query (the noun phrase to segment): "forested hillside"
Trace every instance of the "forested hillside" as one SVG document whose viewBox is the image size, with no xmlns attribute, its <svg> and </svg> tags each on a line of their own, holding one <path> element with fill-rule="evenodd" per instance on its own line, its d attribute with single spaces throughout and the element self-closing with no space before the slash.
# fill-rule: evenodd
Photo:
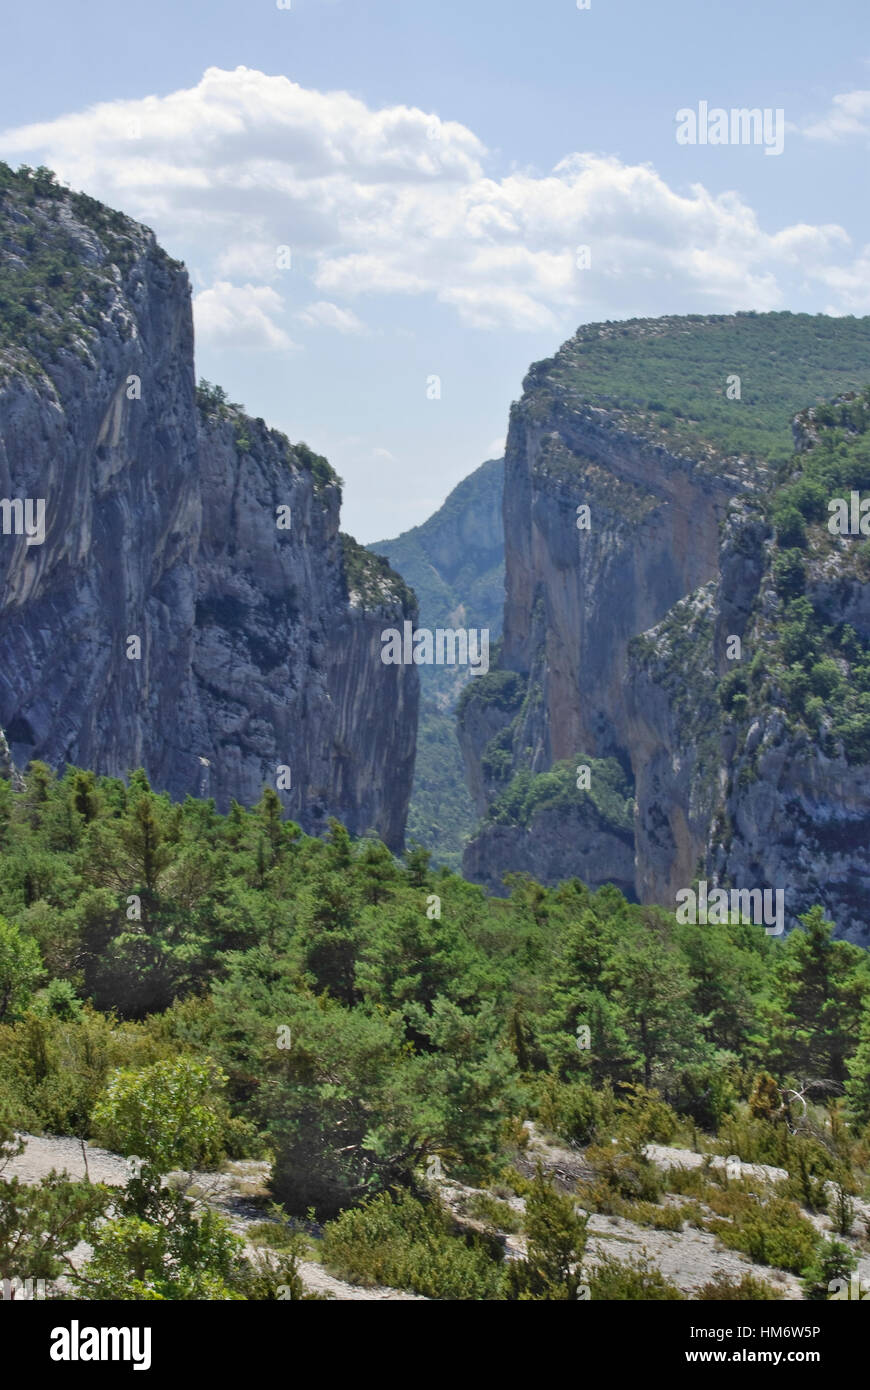
<svg viewBox="0 0 870 1390">
<path fill-rule="evenodd" d="M 72 1277 L 82 1297 L 273 1298 L 293 1279 L 296 1259 L 313 1239 L 327 1268 L 358 1282 L 391 1283 L 432 1297 L 561 1299 L 577 1296 L 585 1241 L 584 1217 L 525 1160 L 526 1122 L 585 1150 L 584 1208 L 671 1231 L 693 1224 L 764 1265 L 802 1275 L 808 1293 L 860 1255 L 853 1198 L 865 1182 L 870 1111 L 870 966 L 860 948 L 836 941 L 818 910 L 784 941 L 755 926 L 679 926 L 672 913 L 631 905 L 612 887 L 591 893 L 576 879 L 553 891 L 517 875 L 508 899 L 494 899 L 414 850 L 401 863 L 375 838 L 353 842 L 336 821 L 326 840 L 304 836 L 268 789 L 256 807 L 219 814 L 209 800 L 172 804 L 137 771 L 126 784 L 72 768 L 59 780 L 37 762 L 17 789 L 0 779 L 0 1103 L 7 1151 L 13 1128 L 95 1138 L 140 1163 L 123 1190 L 51 1181 L 37 1189 L 0 1181 L 1 1277 L 58 1273 L 79 1235 L 89 1235 L 94 1254 Z M 270 1192 L 285 1225 L 265 1227 L 281 1250 L 255 1269 L 218 1218 L 159 1185 L 169 1169 L 213 1166 L 227 1156 L 274 1158 Z M 785 1168 L 772 1189 L 719 1167 L 663 1175 L 645 1153 L 653 1141 Z M 583 1275 L 595 1298 L 683 1297 L 665 1278 L 615 1261 L 598 1263 Z M 478 1189 L 467 1220 L 443 1208 L 438 1177 Z M 774 1289 L 750 1282 L 741 1292 L 714 1290 L 704 1297 L 774 1297 Z M 526 1257 L 505 1259 L 504 1230 L 522 1231 Z M 831 1209 L 840 1244 L 825 1237 L 814 1215 Z"/>
</svg>

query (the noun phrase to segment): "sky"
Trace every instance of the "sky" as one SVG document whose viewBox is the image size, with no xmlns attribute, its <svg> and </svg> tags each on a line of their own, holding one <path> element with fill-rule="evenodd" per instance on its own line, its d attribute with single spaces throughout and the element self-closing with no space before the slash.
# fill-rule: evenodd
<svg viewBox="0 0 870 1390">
<path fill-rule="evenodd" d="M 392 536 L 426 519 L 464 476 L 503 448 L 510 406 L 531 363 L 553 354 L 581 323 L 661 314 L 780 309 L 838 314 L 870 314 L 870 236 L 866 218 L 870 133 L 870 10 L 864 0 L 588 0 L 399 0 L 153 0 L 141 7 L 110 0 L 22 5 L 0 0 L 0 157 L 13 165 L 46 163 L 65 181 L 149 224 L 169 253 L 187 264 L 193 286 L 197 374 L 220 384 L 252 414 L 326 455 L 345 482 L 342 526 L 366 543 Z M 771 115 L 767 142 L 723 141 L 687 141 L 702 102 L 710 109 L 756 108 Z"/>
</svg>

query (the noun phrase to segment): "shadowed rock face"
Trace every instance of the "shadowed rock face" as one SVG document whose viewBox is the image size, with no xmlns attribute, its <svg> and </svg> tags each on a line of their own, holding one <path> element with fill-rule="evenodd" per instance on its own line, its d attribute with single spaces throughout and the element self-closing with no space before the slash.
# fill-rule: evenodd
<svg viewBox="0 0 870 1390">
<path fill-rule="evenodd" d="M 223 810 L 233 797 L 249 805 L 289 766 L 291 787 L 278 791 L 289 814 L 313 831 L 334 814 L 358 834 L 374 828 L 395 849 L 402 841 L 413 769 L 418 690 L 415 668 L 385 667 L 380 660 L 380 630 L 415 614 L 410 594 L 395 574 L 358 562 L 349 582 L 346 545 L 339 533 L 340 486 L 326 464 L 235 408 L 196 406 L 190 288 L 185 270 L 162 254 L 148 230 L 110 213 L 121 233 L 110 240 L 76 216 L 75 202 L 61 197 L 20 210 L 7 195 L 0 216 L 6 249 L 13 216 L 46 221 L 100 281 L 102 304 L 67 307 L 70 346 L 0 344 L 0 497 L 45 498 L 45 543 L 27 545 L 25 536 L 0 535 L 0 717 L 17 767 L 36 757 L 59 769 L 69 762 L 115 776 L 142 764 L 154 786 L 175 796 L 212 795 Z M 277 507 L 291 508 L 290 529 L 277 528 Z M 140 638 L 141 658 L 128 658 L 134 636 Z M 112 258 L 123 241 L 122 269 Z"/>
</svg>

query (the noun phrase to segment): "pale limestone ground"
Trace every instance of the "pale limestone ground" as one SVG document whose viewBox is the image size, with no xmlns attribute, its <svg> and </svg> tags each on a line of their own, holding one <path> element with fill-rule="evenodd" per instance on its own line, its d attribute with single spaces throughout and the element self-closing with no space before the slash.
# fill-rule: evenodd
<svg viewBox="0 0 870 1390">
<path fill-rule="evenodd" d="M 594 1265 L 605 1253 L 626 1260 L 644 1256 L 690 1298 L 720 1270 L 735 1279 L 748 1272 L 778 1288 L 786 1300 L 801 1299 L 800 1282 L 793 1274 L 754 1264 L 746 1255 L 720 1247 L 714 1235 L 686 1224 L 680 1232 L 654 1230 L 620 1217 L 591 1214 L 588 1227 L 587 1263 Z M 193 1173 L 194 1192 L 226 1215 L 232 1228 L 244 1237 L 251 1224 L 264 1220 L 264 1211 L 251 1197 L 263 1190 L 269 1165 L 254 1160 L 228 1163 L 221 1173 Z M 73 1179 L 85 1177 L 85 1161 L 79 1139 L 24 1135 L 27 1145 L 23 1154 L 5 1164 L 1 1176 L 16 1176 L 26 1182 L 37 1182 L 52 1169 L 65 1170 Z M 529 1142 L 520 1166 L 531 1175 L 538 1159 L 563 1190 L 572 1191 L 578 1179 L 590 1178 L 591 1171 L 580 1152 L 546 1140 L 528 1124 Z M 298 1269 L 307 1289 L 343 1301 L 423 1301 L 419 1295 L 393 1289 L 357 1287 L 334 1278 L 314 1261 L 302 1261 Z M 124 1158 L 88 1143 L 84 1146 L 90 1180 L 116 1186 L 127 1180 L 127 1169 Z M 708 1157 L 701 1153 L 659 1145 L 649 1145 L 646 1154 L 661 1168 L 702 1166 Z M 467 1201 L 477 1190 L 444 1178 L 439 1187 L 446 1204 L 468 1227 L 477 1225 L 464 1212 Z M 870 1253 L 858 1243 L 857 1234 L 864 1222 L 870 1222 L 870 1204 L 855 1199 L 856 1219 L 850 1243 L 859 1257 L 857 1274 L 870 1287 Z M 774 1182 L 786 1176 L 783 1169 L 745 1164 L 742 1172 Z M 521 1258 L 525 1250 L 521 1235 L 503 1235 L 506 1258 Z M 828 1236 L 833 1231 L 828 1216 L 808 1214 L 818 1230 Z M 522 1212 L 525 1202 L 515 1197 L 507 1204 L 516 1212 Z M 82 1245 L 73 1253 L 77 1261 L 85 1258 L 88 1249 Z M 681 1199 L 670 1194 L 664 1201 L 679 1206 Z M 723 1166 L 726 1160 L 714 1157 L 711 1166 Z"/>
<path fill-rule="evenodd" d="M 258 1189 L 268 1173 L 268 1164 L 253 1161 L 227 1164 L 225 1173 L 192 1173 L 193 1181 L 209 1203 L 225 1214 L 234 1231 L 244 1237 L 249 1226 L 264 1219 L 264 1212 L 250 1200 L 250 1188 Z M 80 1140 L 60 1137 L 21 1135 L 27 1141 L 24 1153 L 10 1160 L 0 1171 L 0 1177 L 17 1177 L 25 1182 L 38 1182 L 52 1170 L 65 1171 L 71 1179 L 85 1178 L 85 1158 Z M 313 1261 L 299 1261 L 299 1273 L 307 1289 L 343 1301 L 422 1301 L 418 1295 L 401 1290 L 353 1286 L 334 1278 Z M 84 1144 L 88 1174 L 92 1182 L 121 1185 L 127 1180 L 128 1172 L 125 1160 L 118 1155 L 89 1144 Z M 77 1264 L 87 1259 L 88 1247 L 81 1243 L 71 1254 Z"/>
</svg>

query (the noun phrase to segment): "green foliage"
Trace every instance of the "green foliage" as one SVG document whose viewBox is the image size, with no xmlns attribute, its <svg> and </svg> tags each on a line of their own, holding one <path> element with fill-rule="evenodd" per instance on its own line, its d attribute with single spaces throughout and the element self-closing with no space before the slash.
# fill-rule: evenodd
<svg viewBox="0 0 870 1390">
<path fill-rule="evenodd" d="M 149 1220 L 126 1210 L 102 1224 L 94 1240 L 93 1255 L 74 1281 L 80 1296 L 100 1300 L 123 1301 L 174 1300 L 220 1301 L 241 1299 L 244 1295 L 232 1287 L 232 1281 L 244 1279 L 241 1257 L 242 1240 L 231 1232 L 225 1219 L 208 1210 L 195 1214 L 182 1199 L 173 1205 L 171 1215 Z"/>
<path fill-rule="evenodd" d="M 411 1290 L 428 1298 L 486 1301 L 504 1297 L 504 1279 L 498 1244 L 471 1233 L 460 1234 L 447 1214 L 434 1199 L 422 1201 L 407 1192 L 385 1192 L 358 1208 L 344 1213 L 325 1227 L 320 1253 L 325 1267 L 337 1277 L 367 1286 L 382 1285 Z"/>
<path fill-rule="evenodd" d="M 792 453 L 791 420 L 814 399 L 821 401 L 862 387 L 870 374 L 870 322 L 866 319 L 835 320 L 826 316 L 777 312 L 703 316 L 695 315 L 583 325 L 552 359 L 533 365 L 526 379 L 522 410 L 545 419 L 553 396 L 573 407 L 581 403 L 605 410 L 623 427 L 638 432 L 676 452 L 702 459 L 709 454 L 767 463 L 784 462 Z M 742 400 L 732 401 L 726 398 L 726 378 L 739 370 L 742 382 Z"/>
<path fill-rule="evenodd" d="M 857 1267 L 858 1259 L 849 1247 L 838 1241 L 829 1239 L 819 1245 L 812 1260 L 804 1271 L 803 1285 L 804 1297 L 810 1301 L 827 1301 L 832 1295 L 831 1285 L 837 1280 L 849 1281 L 850 1277 Z"/>
<path fill-rule="evenodd" d="M 68 1015 L 36 1006 L 15 1027 L 0 1027 L 0 1097 L 4 1096 L 21 1124 L 32 1130 L 86 1137 L 91 1134 L 91 1113 L 114 1067 L 149 1064 L 160 1055 L 160 1048 L 140 1029 L 87 1008 Z"/>
<path fill-rule="evenodd" d="M 778 600 L 773 608 L 760 597 L 754 627 L 756 654 L 751 681 L 731 674 L 720 684 L 720 700 L 747 726 L 762 712 L 769 721 L 772 706 L 782 709 L 791 735 L 807 734 L 828 757 L 843 756 L 852 763 L 870 762 L 870 644 L 842 619 L 841 597 L 846 587 L 863 585 L 867 578 L 867 547 L 860 537 L 836 537 L 828 530 L 829 504 L 839 497 L 848 500 L 853 491 L 865 496 L 870 489 L 870 387 L 802 414 L 805 447 L 779 465 L 765 502 L 776 538 L 768 561 Z M 738 691 L 747 697 L 735 709 Z M 764 580 L 759 594 L 768 592 Z"/>
<path fill-rule="evenodd" d="M 420 706 L 418 721 L 414 781 L 406 829 L 406 837 L 430 846 L 434 860 L 456 872 L 460 871 L 464 846 L 473 833 L 476 817 L 472 801 L 465 783 L 464 769 L 452 713 L 443 712 L 433 701 L 423 700 Z M 421 667 L 422 681 L 426 686 L 426 672 L 439 668 Z"/>
<path fill-rule="evenodd" d="M 185 1057 L 168 1061 L 158 1062 L 136 1071 L 117 1071 L 110 1080 L 104 1097 L 95 1107 L 93 1117 L 96 1134 L 109 1146 L 126 1155 L 135 1155 L 159 1175 L 176 1168 L 214 1165 L 222 1156 L 222 1118 L 219 1095 L 226 1078 L 214 1069 Z"/>
<path fill-rule="evenodd" d="M 54 1279 L 71 1268 L 70 1253 L 80 1240 L 91 1238 L 97 1223 L 108 1205 L 109 1195 L 103 1186 L 72 1182 L 53 1171 L 38 1184 L 27 1185 L 17 1178 L 5 1177 L 3 1171 L 7 1162 L 21 1153 L 27 1145 L 15 1135 L 9 1111 L 0 1104 L 0 1280 Z"/>
<path fill-rule="evenodd" d="M 33 987 L 42 973 L 42 963 L 36 942 L 31 937 L 23 936 L 18 927 L 0 917 L 0 1024 L 16 1017 L 29 1001 Z"/>
<path fill-rule="evenodd" d="M 727 1219 L 711 1221 L 708 1226 L 728 1248 L 741 1250 L 756 1262 L 788 1270 L 800 1274 L 814 1257 L 819 1238 L 815 1229 L 793 1201 L 777 1196 L 761 1203 L 752 1193 L 741 1191 L 736 1183 L 720 1196 L 713 1195 L 709 1199 L 715 1211 Z"/>
<path fill-rule="evenodd" d="M 223 1153 L 274 1155 L 273 1191 L 290 1215 L 337 1219 L 414 1189 L 434 1156 L 452 1179 L 491 1187 L 525 1141 L 524 1118 L 585 1149 L 596 1178 L 582 1194 L 584 1204 L 670 1230 L 682 1219 L 722 1229 L 720 1238 L 791 1269 L 811 1259 L 810 1234 L 794 1202 L 819 1212 L 829 1205 L 825 1183 L 841 1183 L 843 1217 L 863 1171 L 849 1123 L 866 1124 L 867 966 L 862 952 L 834 939 L 822 913 L 813 913 L 783 942 L 743 924 L 690 929 L 659 910 L 630 904 L 612 887 L 592 893 L 575 879 L 551 891 L 518 874 L 501 900 L 433 865 L 421 845 L 399 862 L 372 837 L 355 842 L 336 821 L 321 840 L 284 821 L 275 793 L 223 816 L 207 801 L 174 806 L 135 772 L 127 784 L 70 769 L 60 778 L 33 764 L 21 791 L 6 790 L 0 802 L 0 906 L 13 965 L 35 944 L 44 965 L 0 1029 L 0 1098 L 18 1127 L 93 1137 L 145 1160 L 144 1172 L 115 1194 L 85 1292 L 120 1288 L 125 1267 L 144 1297 L 274 1297 L 291 1284 L 297 1243 L 256 1269 L 207 1225 L 185 1194 L 159 1186 L 161 1169 L 217 1162 Z M 698 1143 L 691 1126 L 704 1127 L 718 1152 L 785 1168 L 792 1176 L 772 1205 L 741 1189 L 734 1198 L 721 1173 L 666 1178 L 696 1204 L 661 1203 L 664 1177 L 643 1152 L 649 1143 Z M 485 1240 L 467 1257 L 465 1236 L 451 1224 L 421 1264 L 432 1287 L 487 1288 L 486 1297 L 506 1297 L 505 1268 Z M 850 1109 L 811 1113 L 812 1132 L 790 1134 L 787 1085 L 817 1075 L 843 1078 Z M 566 1280 L 536 1255 L 538 1273 L 515 1294 L 562 1297 Z M 625 1296 L 664 1296 L 631 1269 L 600 1284 Z M 476 1217 L 491 1229 L 504 1214 L 482 1207 Z"/>
<path fill-rule="evenodd" d="M 365 609 L 390 613 L 401 634 L 402 623 L 406 617 L 414 621 L 417 614 L 417 603 L 415 595 L 401 576 L 392 570 L 387 560 L 380 556 L 373 554 L 349 535 L 340 533 L 344 574 L 348 594 L 355 594 Z"/>
<path fill-rule="evenodd" d="M 558 1192 L 539 1168 L 526 1196 L 526 1212 L 524 1225 L 526 1236 L 526 1258 L 521 1261 L 511 1261 L 507 1268 L 508 1296 L 519 1301 L 575 1301 L 583 1280 L 581 1264 L 585 1250 L 588 1217 L 577 1211 L 574 1198 Z"/>
<path fill-rule="evenodd" d="M 741 1275 L 739 1279 L 732 1278 L 719 1270 L 712 1279 L 703 1285 L 696 1295 L 697 1301 L 773 1301 L 782 1299 L 783 1294 L 771 1284 L 748 1273 Z"/>
<path fill-rule="evenodd" d="M 601 823 L 615 832 L 628 836 L 633 833 L 634 800 L 623 770 L 616 759 L 590 759 L 582 755 L 575 759 L 555 763 L 548 772 L 535 774 L 523 769 L 516 775 L 506 789 L 490 806 L 487 819 L 496 824 L 528 827 L 536 815 L 543 811 L 564 811 L 570 808 L 591 806 Z M 588 790 L 577 789 L 577 767 L 581 762 L 591 768 L 590 786 Z"/>
<path fill-rule="evenodd" d="M 679 1301 L 685 1298 L 681 1290 L 671 1283 L 643 1256 L 622 1262 L 609 1254 L 599 1259 L 590 1272 L 588 1281 L 592 1302 L 605 1301 Z"/>
</svg>

